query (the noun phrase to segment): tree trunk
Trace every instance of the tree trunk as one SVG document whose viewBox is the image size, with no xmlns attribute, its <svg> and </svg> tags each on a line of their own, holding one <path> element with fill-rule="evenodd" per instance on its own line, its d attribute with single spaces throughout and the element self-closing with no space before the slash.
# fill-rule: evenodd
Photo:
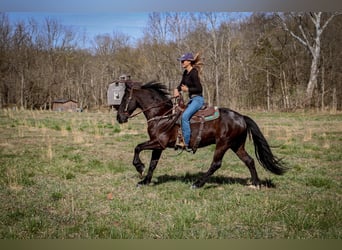
<svg viewBox="0 0 342 250">
<path fill-rule="evenodd" d="M 309 83 L 308 81 L 306 92 L 306 104 L 310 104 L 310 102 L 312 99 L 314 90 L 317 86 L 318 70 L 318 66 L 320 54 L 320 40 L 318 36 L 316 40 L 316 45 L 314 49 L 314 53 L 312 55 L 312 61 L 311 65 Z"/>
<path fill-rule="evenodd" d="M 23 108 L 24 108 L 24 83 L 25 85 L 24 73 L 22 73 L 21 76 L 21 83 L 20 98 L 20 107 Z"/>
<path fill-rule="evenodd" d="M 267 111 L 270 111 L 270 87 L 269 74 L 268 70 L 266 70 L 267 84 Z"/>
<path fill-rule="evenodd" d="M 317 81 L 319 70 L 319 64 L 321 49 L 321 36 L 323 32 L 329 23 L 337 14 L 333 14 L 328 17 L 326 21 L 322 24 L 321 22 L 322 12 L 311 12 L 307 14 L 313 24 L 315 28 L 315 32 L 310 31 L 310 26 L 303 27 L 301 20 L 302 20 L 301 14 L 299 14 L 300 19 L 299 20 L 298 27 L 300 31 L 300 35 L 295 34 L 293 31 L 288 28 L 286 23 L 287 22 L 283 21 L 283 28 L 287 31 L 296 39 L 309 50 L 312 57 L 312 60 L 309 79 L 306 90 L 306 94 L 304 102 L 305 106 L 311 105 L 313 96 L 314 90 L 317 86 Z"/>
<path fill-rule="evenodd" d="M 333 92 L 332 96 L 333 94 L 332 99 L 333 99 L 332 102 L 332 107 L 333 113 L 336 113 L 337 109 L 337 99 L 336 88 L 333 88 Z"/>
<path fill-rule="evenodd" d="M 322 67 L 322 74 L 321 89 L 322 92 L 321 97 L 321 111 L 324 111 L 325 103 L 324 101 L 325 97 L 325 88 L 324 73 L 324 67 Z"/>
</svg>

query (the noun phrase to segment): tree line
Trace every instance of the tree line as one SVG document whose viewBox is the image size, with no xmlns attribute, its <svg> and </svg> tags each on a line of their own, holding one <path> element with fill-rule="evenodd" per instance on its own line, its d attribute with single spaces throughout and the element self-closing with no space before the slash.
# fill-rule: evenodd
<svg viewBox="0 0 342 250">
<path fill-rule="evenodd" d="M 108 85 L 122 74 L 128 74 L 136 81 L 146 82 L 155 80 L 166 84 L 171 91 L 179 82 L 183 70 L 176 59 L 185 52 L 200 53 L 204 64 L 201 76 L 206 101 L 210 104 L 238 109 L 282 110 L 287 111 L 306 108 L 313 108 L 321 110 L 342 110 L 342 104 L 342 51 L 342 16 L 338 13 L 259 13 L 189 12 L 154 12 L 149 14 L 143 37 L 132 44 L 131 37 L 124 33 L 116 32 L 113 26 L 113 34 L 101 34 L 91 38 L 85 34 L 61 24 L 56 20 L 47 17 L 42 25 L 33 19 L 12 23 L 6 13 L 0 13 L 0 107 L 16 106 L 31 109 L 50 109 L 53 100 L 62 98 L 75 100 L 79 102 L 80 107 L 92 109 L 106 106 Z M 91 41 L 91 45 L 85 46 L 85 41 Z"/>
</svg>

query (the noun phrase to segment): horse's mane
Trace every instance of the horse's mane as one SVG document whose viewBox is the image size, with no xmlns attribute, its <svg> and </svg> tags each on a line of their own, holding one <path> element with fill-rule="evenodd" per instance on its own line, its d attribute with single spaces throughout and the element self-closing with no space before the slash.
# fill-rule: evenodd
<svg viewBox="0 0 342 250">
<path fill-rule="evenodd" d="M 152 81 L 147 83 L 146 83 L 140 87 L 143 89 L 151 90 L 157 93 L 163 97 L 168 98 L 170 97 L 170 94 L 167 88 L 164 84 L 158 82 Z"/>
</svg>

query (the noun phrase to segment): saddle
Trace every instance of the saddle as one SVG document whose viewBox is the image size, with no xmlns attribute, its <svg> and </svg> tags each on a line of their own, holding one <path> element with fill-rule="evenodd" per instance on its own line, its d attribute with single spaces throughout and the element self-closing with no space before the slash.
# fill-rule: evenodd
<svg viewBox="0 0 342 250">
<path fill-rule="evenodd" d="M 193 115 L 190 121 L 190 123 L 193 123 L 202 122 L 204 118 L 204 122 L 206 121 L 210 121 L 218 118 L 219 116 L 219 111 L 217 106 L 208 106 L 208 104 L 205 104 L 204 106 Z"/>
<path fill-rule="evenodd" d="M 208 104 L 204 104 L 200 110 L 199 110 L 194 114 L 190 120 L 190 124 L 199 123 L 200 123 L 200 127 L 197 135 L 195 143 L 191 147 L 194 153 L 196 152 L 198 147 L 201 140 L 201 136 L 205 122 L 214 120 L 218 118 L 220 114 L 219 111 L 218 107 L 214 106 L 208 106 Z M 184 145 L 184 141 L 182 133 L 181 126 L 180 126 L 178 130 L 177 140 L 175 146 L 175 150 L 179 146 L 180 146 Z M 181 105 L 184 103 L 179 103 L 179 109 L 183 112 L 185 108 L 185 105 Z M 179 116 L 179 119 L 177 123 L 180 125 L 181 123 L 181 119 Z"/>
<path fill-rule="evenodd" d="M 196 112 L 192 117 L 190 121 L 190 123 L 195 123 L 205 121 L 210 121 L 218 118 L 219 116 L 219 110 L 217 106 L 209 106 L 208 103 L 205 103 L 201 108 L 201 109 Z M 175 104 L 181 112 L 182 113 L 186 108 L 183 97 L 181 96 Z M 181 124 L 180 123 L 180 117 L 177 123 Z"/>
</svg>

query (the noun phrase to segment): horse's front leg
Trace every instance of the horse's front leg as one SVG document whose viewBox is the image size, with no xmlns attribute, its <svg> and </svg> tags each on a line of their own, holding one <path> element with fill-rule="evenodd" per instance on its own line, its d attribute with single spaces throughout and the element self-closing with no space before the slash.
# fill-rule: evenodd
<svg viewBox="0 0 342 250">
<path fill-rule="evenodd" d="M 158 149 L 162 149 L 159 143 L 155 141 L 146 141 L 146 142 L 139 144 L 135 147 L 134 153 L 133 164 L 140 175 L 142 176 L 145 166 L 142 162 L 140 158 L 140 152 L 144 150 Z"/>
<path fill-rule="evenodd" d="M 145 166 L 142 162 L 140 158 L 140 152 L 144 149 L 142 149 L 146 143 L 147 142 L 139 144 L 135 147 L 134 153 L 133 164 L 135 167 L 138 173 L 142 176 Z"/>
<path fill-rule="evenodd" d="M 161 154 L 163 150 L 161 149 L 153 149 L 151 157 L 151 159 L 149 167 L 147 174 L 143 180 L 138 183 L 138 186 L 142 185 L 146 185 L 150 184 L 153 174 L 154 171 L 157 165 L 160 158 Z"/>
</svg>

